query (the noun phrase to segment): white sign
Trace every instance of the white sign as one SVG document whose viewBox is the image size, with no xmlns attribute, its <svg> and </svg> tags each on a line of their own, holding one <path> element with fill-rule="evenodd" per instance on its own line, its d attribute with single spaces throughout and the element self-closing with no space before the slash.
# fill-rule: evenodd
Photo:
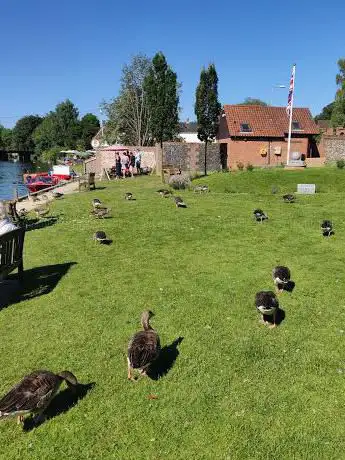
<svg viewBox="0 0 345 460">
<path fill-rule="evenodd" d="M 316 185 L 314 184 L 297 184 L 297 193 L 306 194 L 315 194 L 316 190 Z"/>
</svg>

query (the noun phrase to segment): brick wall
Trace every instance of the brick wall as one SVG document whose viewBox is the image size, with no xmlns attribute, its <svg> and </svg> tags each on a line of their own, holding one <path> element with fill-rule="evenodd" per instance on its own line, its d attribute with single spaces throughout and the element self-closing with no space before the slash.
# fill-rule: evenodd
<svg viewBox="0 0 345 460">
<path fill-rule="evenodd" d="M 228 157 L 227 162 L 229 168 L 236 168 L 237 163 L 241 162 L 245 165 L 249 163 L 255 166 L 270 166 L 279 165 L 286 162 L 288 141 L 287 143 L 287 138 L 284 139 L 276 139 L 271 141 L 256 139 L 251 139 L 246 141 L 242 139 L 237 140 L 231 139 L 220 139 L 219 142 L 227 144 L 227 153 Z M 291 138 L 291 152 L 297 151 L 306 156 L 308 155 L 309 142 L 308 138 Z M 266 150 L 267 154 L 264 156 L 260 155 L 262 150 Z"/>
</svg>

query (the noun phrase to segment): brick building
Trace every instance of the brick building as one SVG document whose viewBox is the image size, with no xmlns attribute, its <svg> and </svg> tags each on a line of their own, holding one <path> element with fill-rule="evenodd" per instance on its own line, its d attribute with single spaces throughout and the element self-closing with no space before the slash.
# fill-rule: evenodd
<svg viewBox="0 0 345 460">
<path fill-rule="evenodd" d="M 257 166 L 270 166 L 286 164 L 289 122 L 285 107 L 276 107 L 252 105 L 225 105 L 221 116 L 218 137 L 218 141 L 221 145 L 221 159 L 223 167 L 235 168 L 238 163 L 249 164 Z M 298 152 L 305 158 L 315 158 L 320 156 L 313 136 L 319 133 L 319 129 L 315 123 L 308 108 L 294 108 L 293 113 L 291 148 L 291 153 Z"/>
</svg>

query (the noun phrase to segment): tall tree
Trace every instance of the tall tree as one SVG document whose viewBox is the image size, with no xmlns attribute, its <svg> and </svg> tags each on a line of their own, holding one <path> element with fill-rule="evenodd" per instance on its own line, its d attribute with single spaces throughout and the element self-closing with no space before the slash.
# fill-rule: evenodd
<svg viewBox="0 0 345 460">
<path fill-rule="evenodd" d="M 147 102 L 146 94 L 143 87 L 145 79 L 151 66 L 151 61 L 146 55 L 138 54 L 132 58 L 130 64 L 124 66 L 122 70 L 121 85 L 119 96 L 108 103 L 105 102 L 101 105 L 108 118 L 106 133 L 107 137 L 114 138 L 127 145 L 148 145 L 151 141 L 149 112 Z"/>
<path fill-rule="evenodd" d="M 64 145 L 64 146 L 72 149 L 76 147 L 77 140 L 80 136 L 80 126 L 78 118 L 79 114 L 78 110 L 74 104 L 68 99 L 67 100 L 57 105 L 55 111 L 55 116 L 57 135 L 57 145 Z"/>
<path fill-rule="evenodd" d="M 13 144 L 15 149 L 20 151 L 33 152 L 35 147 L 34 141 L 32 136 L 34 131 L 37 127 L 42 121 L 42 117 L 31 115 L 23 117 L 17 121 L 13 129 Z"/>
<path fill-rule="evenodd" d="M 205 143 L 204 158 L 204 172 L 207 176 L 207 151 L 208 143 L 215 139 L 218 131 L 219 123 L 219 118 L 221 110 L 221 105 L 218 100 L 218 77 L 215 67 L 212 63 L 207 69 L 202 69 L 200 76 L 200 81 L 196 91 L 195 113 L 197 118 L 198 128 L 198 138 Z"/>
<path fill-rule="evenodd" d="M 334 101 L 324 107 L 319 115 L 315 116 L 315 121 L 322 120 L 330 120 L 331 118 L 335 103 Z"/>
<path fill-rule="evenodd" d="M 339 59 L 338 64 L 339 72 L 336 76 L 336 84 L 338 85 L 338 89 L 336 95 L 334 106 L 332 113 L 331 119 L 331 123 L 333 127 L 345 126 L 345 59 Z"/>
<path fill-rule="evenodd" d="M 1 125 L 0 126 L 0 150 L 12 150 L 13 148 L 13 134 L 12 130 Z"/>
<path fill-rule="evenodd" d="M 255 105 L 264 106 L 268 106 L 268 104 L 260 99 L 256 98 L 247 97 L 244 101 L 239 104 L 244 105 Z"/>
<path fill-rule="evenodd" d="M 33 138 L 35 143 L 35 151 L 40 154 L 44 151 L 57 147 L 72 149 L 75 149 L 79 138 L 80 138 L 80 123 L 78 119 L 78 110 L 70 100 L 67 100 L 57 105 L 55 111 L 51 112 L 44 118 L 42 122 L 35 130 L 33 134 Z"/>
<path fill-rule="evenodd" d="M 179 85 L 176 74 L 168 64 L 163 53 L 159 52 L 153 57 L 152 65 L 149 69 L 147 76 L 145 78 L 143 87 L 147 99 L 148 111 L 150 115 L 150 131 L 154 140 L 159 143 L 162 149 L 164 141 L 173 140 L 179 132 Z"/>
<path fill-rule="evenodd" d="M 86 113 L 88 114 L 84 115 L 80 121 L 80 138 L 78 144 L 82 149 L 87 150 L 92 148 L 91 143 L 92 138 L 96 135 L 100 128 L 100 123 L 98 119 L 95 115 L 91 113 Z"/>
</svg>

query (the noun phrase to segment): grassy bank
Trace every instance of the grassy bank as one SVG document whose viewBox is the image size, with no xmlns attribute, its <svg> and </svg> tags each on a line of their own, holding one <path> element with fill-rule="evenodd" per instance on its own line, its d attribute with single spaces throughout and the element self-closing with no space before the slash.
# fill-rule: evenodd
<svg viewBox="0 0 345 460">
<path fill-rule="evenodd" d="M 78 404 L 26 434 L 12 420 L 0 424 L 1 457 L 8 459 L 175 459 L 341 459 L 344 454 L 343 426 L 345 421 L 343 395 L 345 368 L 343 353 L 345 330 L 343 293 L 345 228 L 343 199 L 345 188 L 344 172 L 328 168 L 300 172 L 277 170 L 212 175 L 196 182 L 209 183 L 211 193 L 199 196 L 188 191 L 180 192 L 188 205 L 188 209 L 176 209 L 171 199 L 161 199 L 154 191 L 160 186 L 155 178 L 147 177 L 121 182 L 104 182 L 101 189 L 69 196 L 53 205 L 51 214 L 57 217 L 56 224 L 26 233 L 24 291 L 6 308 L 0 312 L 0 362 L 1 366 L 0 393 L 4 392 L 24 375 L 34 369 L 46 368 L 56 372 L 66 369 L 73 371 L 82 383 L 95 385 Z M 179 337 L 185 338 L 171 354 L 171 369 L 159 380 L 142 379 L 135 384 L 126 380 L 126 348 L 129 337 L 140 328 L 139 316 L 146 307 L 156 312 L 153 325 L 159 332 L 163 346 L 170 345 Z M 281 295 L 280 302 L 286 316 L 279 328 L 271 331 L 260 324 L 253 303 L 256 290 L 272 289 L 271 269 L 278 264 L 289 265 L 296 285 L 295 291 Z M 296 183 L 316 183 L 320 193 L 313 196 L 300 196 L 295 204 L 284 204 L 280 194 L 296 190 Z M 98 221 L 89 216 L 90 202 L 95 196 L 112 208 L 112 218 Z M 328 239 L 320 237 L 319 222 L 327 217 L 335 222 L 335 237 Z M 91 239 L 93 231 L 104 230 L 114 243 L 109 246 L 100 246 Z M 262 225 L 253 223 L 252 212 L 257 206 L 267 212 L 270 219 Z M 132 191 L 136 200 L 128 203 L 123 197 L 126 191 Z M 273 185 L 280 193 L 271 194 Z"/>
</svg>

